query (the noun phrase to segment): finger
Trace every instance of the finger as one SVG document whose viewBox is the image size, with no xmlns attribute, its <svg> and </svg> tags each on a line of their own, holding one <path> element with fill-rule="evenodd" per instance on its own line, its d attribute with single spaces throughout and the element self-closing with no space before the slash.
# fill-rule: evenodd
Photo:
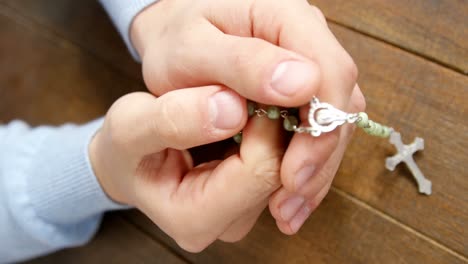
<svg viewBox="0 0 468 264">
<path fill-rule="evenodd" d="M 352 90 L 357 78 L 357 69 L 352 59 L 340 44 L 324 22 L 324 17 L 318 8 L 311 6 L 306 0 L 292 1 L 272 1 L 262 0 L 260 1 L 253 1 L 241 6 L 233 4 L 231 8 L 224 10 L 218 6 L 208 10 L 206 15 L 211 22 L 226 34 L 244 36 L 250 33 L 251 37 L 259 38 L 306 57 L 312 60 L 319 66 L 321 83 L 320 91 L 316 95 L 342 109 L 346 107 Z M 248 27 L 249 31 L 241 30 Z"/>
<path fill-rule="evenodd" d="M 111 130 L 114 143 L 127 151 L 144 155 L 157 152 L 167 148 L 184 149 L 225 139 L 235 134 L 242 129 L 247 117 L 245 100 L 236 93 L 224 87 L 218 86 L 208 86 L 174 91 L 157 98 L 147 93 L 135 93 L 125 96 L 117 101 L 110 110 L 106 124 Z"/>
<path fill-rule="evenodd" d="M 342 127 L 333 132 L 325 134 L 323 134 L 319 137 L 313 137 L 308 134 L 295 134 L 286 152 L 281 169 L 281 177 L 283 185 L 289 192 L 296 192 L 321 170 L 322 166 L 330 157 L 337 147 L 341 137 L 343 137 Z M 347 112 L 355 112 L 362 111 L 365 106 L 365 103 L 361 92 L 358 85 L 356 85 L 347 108 Z M 322 186 L 325 181 L 326 180 L 322 179 Z M 345 132 L 344 136 L 348 136 Z M 320 186 L 316 187 L 320 189 Z"/>
<path fill-rule="evenodd" d="M 220 34 L 215 34 L 212 39 L 217 40 L 210 51 L 219 55 L 214 57 L 210 54 L 198 54 L 204 55 L 203 60 L 212 62 L 199 69 L 207 73 L 211 72 L 215 80 L 235 90 L 245 97 L 260 103 L 284 106 L 295 106 L 304 104 L 318 92 L 320 81 L 319 67 L 312 61 L 296 53 L 289 51 L 259 38 L 251 38 Z"/>
<path fill-rule="evenodd" d="M 352 93 L 352 89 L 356 82 L 357 74 L 356 66 L 349 55 L 338 42 L 325 24 L 317 9 L 312 7 L 305 1 L 295 1 L 291 2 L 279 1 L 274 2 L 275 7 L 266 8 L 270 1 L 260 1 L 253 10 L 254 31 L 262 38 L 274 43 L 275 41 L 282 47 L 296 52 L 305 56 L 315 62 L 320 68 L 321 83 L 317 95 L 321 101 L 330 103 L 339 109 L 346 109 Z M 295 135 L 286 153 L 282 169 L 282 178 L 284 186 L 290 191 L 294 191 L 301 187 L 311 176 L 318 171 L 337 146 L 340 135 L 338 130 L 314 139 L 307 135 Z M 314 154 L 309 154 L 312 149 Z M 268 25 L 264 22 L 269 20 Z M 270 10 L 267 14 L 265 10 Z"/>
<path fill-rule="evenodd" d="M 218 165 L 211 173 L 203 176 L 196 174 L 198 191 L 195 190 L 189 193 L 203 193 L 203 214 L 207 221 L 217 220 L 209 226 L 217 226 L 220 235 L 237 219 L 254 208 L 263 205 L 272 192 L 276 190 L 280 185 L 279 174 L 279 169 L 284 147 L 280 130 L 281 124 L 276 120 L 255 117 L 250 119 L 243 131 L 243 141 L 241 145 L 239 154 L 231 156 Z M 219 216 L 223 216 L 221 220 Z"/>
<path fill-rule="evenodd" d="M 269 205 L 272 214 L 278 222 L 278 226 L 282 231 L 297 232 L 296 228 L 286 228 L 289 226 L 297 227 L 305 213 L 300 214 L 299 212 L 312 212 L 316 208 L 328 191 L 338 168 L 345 149 L 351 137 L 353 126 L 345 126 L 338 147 L 327 161 L 316 177 L 312 178 L 305 186 L 294 193 L 288 192 L 284 187 L 274 194 Z M 364 99 L 357 85 L 354 91 L 348 108 L 350 112 L 354 112 L 363 111 L 365 107 Z M 296 217 L 296 220 L 291 220 Z"/>
<path fill-rule="evenodd" d="M 291 193 L 287 191 L 284 187 L 282 187 L 274 193 L 270 198 L 269 203 L 269 208 L 270 212 L 274 218 L 278 221 L 284 222 L 288 222 L 296 215 L 300 208 L 302 208 L 306 202 L 306 198 L 301 195 L 295 193 Z"/>
<path fill-rule="evenodd" d="M 341 109 L 345 109 L 357 79 L 357 68 L 353 60 L 340 44 L 327 26 L 323 22 L 323 16 L 317 8 L 311 6 L 305 1 L 296 1 L 292 2 L 278 1 L 277 4 L 281 7 L 276 14 L 276 18 L 270 27 L 259 21 L 255 21 L 256 18 L 261 21 L 267 11 L 260 6 L 252 12 L 258 14 L 254 16 L 255 24 L 257 31 L 266 39 L 270 41 L 277 40 L 281 47 L 294 51 L 316 62 L 321 70 L 321 85 L 319 93 L 315 94 L 323 101 L 326 101 Z M 266 5 L 270 1 L 261 1 Z"/>
<path fill-rule="evenodd" d="M 134 189 L 139 191 L 134 193 L 136 206 L 152 218 L 156 222 L 160 222 L 160 218 L 165 219 L 159 215 L 162 212 L 168 212 L 165 209 L 169 203 L 169 197 L 176 191 L 180 184 L 183 175 L 193 168 L 192 160 L 188 151 L 179 151 L 171 149 L 167 149 L 160 152 L 145 156 L 139 164 L 136 170 L 135 185 Z M 158 211 L 153 209 L 158 207 Z"/>
<path fill-rule="evenodd" d="M 345 125 L 341 127 L 340 139 L 337 147 L 326 162 L 316 174 L 309 175 L 308 179 L 304 181 L 301 187 L 296 190 L 297 193 L 306 197 L 306 199 L 313 199 L 321 189 L 332 181 L 338 169 L 347 146 L 350 141 L 355 128 L 355 125 Z M 347 112 L 359 112 L 364 110 L 365 105 L 362 93 L 357 85 L 353 92 L 348 108 Z"/>
<path fill-rule="evenodd" d="M 284 222 L 290 222 L 293 218 L 299 211 L 299 210 L 306 205 L 311 212 L 316 209 L 329 189 L 331 185 L 331 180 L 326 185 L 322 187 L 315 197 L 307 198 L 301 194 L 288 192 L 285 188 L 281 188 L 271 196 L 269 203 L 269 208 L 272 215 L 277 221 Z"/>
<path fill-rule="evenodd" d="M 229 192 L 229 195 L 224 194 L 223 207 L 235 211 L 236 206 L 241 211 L 248 209 L 263 202 L 274 191 L 280 186 L 279 171 L 282 157 L 284 152 L 283 133 L 281 129 L 281 123 L 276 120 L 270 120 L 267 118 L 255 117 L 250 119 L 247 125 L 243 130 L 243 138 L 238 155 L 232 156 L 219 165 L 213 172 L 213 180 L 207 183 L 207 189 L 211 184 L 213 192 L 219 192 L 221 193 L 227 191 L 219 187 L 226 187 L 230 186 L 235 187 L 236 192 Z"/>
<path fill-rule="evenodd" d="M 312 199 L 306 201 L 299 207 L 295 210 L 294 215 L 287 220 L 285 220 L 281 217 L 275 217 L 277 225 L 280 231 L 287 235 L 292 235 L 298 232 L 307 219 L 316 209 L 320 204 L 327 194 L 331 186 L 331 183 L 322 188 L 322 190 Z M 275 213 L 279 210 L 274 207 L 270 207 L 270 211 Z M 276 202 L 272 200 L 269 204 L 275 204 Z"/>
<path fill-rule="evenodd" d="M 197 86 L 215 83 L 221 83 L 233 89 L 243 96 L 260 103 L 287 106 L 295 106 L 304 104 L 317 92 L 320 82 L 319 69 L 314 62 L 302 56 L 261 39 L 257 38 L 235 36 L 225 34 L 207 22 L 207 24 L 199 27 L 203 32 L 205 37 L 200 38 L 198 31 L 196 37 L 190 37 L 192 33 L 188 33 L 189 37 L 185 38 L 180 46 L 165 50 L 156 50 L 144 61 L 143 70 L 146 84 L 154 94 L 163 94 L 167 91 L 182 87 Z M 162 67 L 163 61 L 170 66 Z"/>
<path fill-rule="evenodd" d="M 279 162 L 282 156 L 284 150 L 284 146 L 282 134 L 277 130 L 281 130 L 281 122 L 269 120 L 266 118 L 254 118 L 243 131 L 243 141 L 241 145 L 239 158 L 242 160 L 244 166 L 247 171 L 243 170 L 246 177 L 241 184 L 246 187 L 239 186 L 239 192 L 245 192 L 238 202 L 246 206 L 244 209 L 239 209 L 240 216 L 230 224 L 219 238 L 224 241 L 233 242 L 238 241 L 247 235 L 268 203 L 268 198 L 272 192 L 279 187 Z M 240 184 L 231 184 L 237 186 Z"/>
<path fill-rule="evenodd" d="M 224 227 L 224 223 L 216 223 L 217 211 L 207 211 L 205 205 L 206 201 L 200 199 L 203 195 L 203 187 L 205 179 L 209 177 L 213 170 L 221 161 L 213 161 L 202 164 L 188 171 L 189 165 L 184 166 L 184 160 L 183 153 L 179 151 L 168 149 L 165 161 L 159 169 L 153 171 L 151 167 L 146 169 L 149 175 L 142 177 L 139 175 L 136 188 L 138 200 L 137 207 L 143 212 L 166 233 L 172 237 L 180 247 L 191 252 L 199 252 L 214 241 Z"/>
<path fill-rule="evenodd" d="M 234 155 L 223 161 L 215 167 L 210 163 L 195 168 L 185 175 L 175 191 L 171 195 L 164 197 L 154 197 L 152 201 L 154 208 L 158 208 L 155 218 L 162 214 L 174 217 L 189 215 L 196 215 L 200 217 L 192 219 L 178 219 L 178 226 L 188 226 L 183 230 L 175 230 L 170 222 L 166 222 L 163 229 L 176 239 L 177 243 L 185 249 L 194 252 L 200 251 L 219 237 L 233 224 L 235 219 L 240 219 L 252 212 L 259 212 L 258 208 L 264 206 L 268 198 L 279 186 L 279 173 L 280 163 L 284 149 L 280 128 L 282 124 L 276 120 L 254 117 L 249 122 L 243 131 L 243 141 L 241 145 L 240 154 Z M 248 230 L 252 217 L 248 217 L 241 225 Z"/>
<path fill-rule="evenodd" d="M 243 239 L 250 231 L 254 226 L 263 211 L 268 204 L 268 200 L 265 200 L 264 202 L 248 211 L 243 215 L 234 221 L 226 230 L 222 235 L 217 238 L 225 242 L 237 242 Z"/>
<path fill-rule="evenodd" d="M 328 192 L 331 185 L 331 179 L 322 187 L 320 191 L 309 198 L 300 194 L 292 194 L 287 192 L 285 188 L 280 188 L 272 197 L 270 201 L 270 211 L 277 221 L 277 225 L 282 232 L 286 234 L 292 234 L 296 233 L 310 215 L 318 206 Z M 243 237 L 257 218 L 243 218 L 239 221 L 224 234 L 224 241 L 231 239 L 236 242 L 240 234 L 244 234 L 240 237 Z M 338 149 L 320 172 L 329 175 L 334 175 L 341 159 L 340 153 L 342 153 L 341 149 Z M 329 172 L 329 167 L 336 170 L 333 172 Z"/>
</svg>

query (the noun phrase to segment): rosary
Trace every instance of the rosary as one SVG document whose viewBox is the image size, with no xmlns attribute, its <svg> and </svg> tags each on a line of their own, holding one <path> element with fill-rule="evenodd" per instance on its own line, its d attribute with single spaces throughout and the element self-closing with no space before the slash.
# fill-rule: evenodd
<svg viewBox="0 0 468 264">
<path fill-rule="evenodd" d="M 260 117 L 265 116 L 271 119 L 283 118 L 283 126 L 285 130 L 298 133 L 307 133 L 314 137 L 318 137 L 323 133 L 331 132 L 339 126 L 346 124 L 354 124 L 369 135 L 384 138 L 389 138 L 389 142 L 394 145 L 397 150 L 397 154 L 386 159 L 385 165 L 388 170 L 393 171 L 398 164 L 402 162 L 405 163 L 418 184 L 419 192 L 427 195 L 431 194 L 432 182 L 425 178 L 413 158 L 413 154 L 418 151 L 424 149 L 424 139 L 417 137 L 412 144 L 406 145 L 402 142 L 401 135 L 392 128 L 382 125 L 369 119 L 367 114 L 363 112 L 357 113 L 347 113 L 336 108 L 330 104 L 321 102 L 315 96 L 310 103 L 310 109 L 308 115 L 308 119 L 310 126 L 307 127 L 298 125 L 298 118 L 294 115 L 297 114 L 297 109 L 293 108 L 281 110 L 275 106 L 271 106 L 266 109 L 257 108 L 256 103 L 249 101 L 247 105 L 249 117 L 255 115 Z M 237 143 L 241 143 L 242 139 L 242 133 L 240 132 L 233 137 Z"/>
</svg>

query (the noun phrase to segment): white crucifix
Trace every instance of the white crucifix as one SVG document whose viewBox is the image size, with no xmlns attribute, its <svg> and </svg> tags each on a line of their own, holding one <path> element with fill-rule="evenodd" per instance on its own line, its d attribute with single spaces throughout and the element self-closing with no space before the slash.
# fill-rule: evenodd
<svg viewBox="0 0 468 264">
<path fill-rule="evenodd" d="M 398 153 L 393 156 L 386 159 L 386 168 L 392 172 L 399 163 L 404 162 L 416 180 L 418 185 L 419 192 L 425 194 L 430 195 L 432 191 L 432 182 L 425 178 L 423 174 L 415 162 L 413 158 L 413 154 L 418 151 L 424 149 L 424 140 L 421 138 L 416 138 L 412 144 L 408 145 L 404 145 L 402 141 L 400 133 L 393 131 L 390 136 L 390 143 L 394 145 L 397 149 Z"/>
</svg>

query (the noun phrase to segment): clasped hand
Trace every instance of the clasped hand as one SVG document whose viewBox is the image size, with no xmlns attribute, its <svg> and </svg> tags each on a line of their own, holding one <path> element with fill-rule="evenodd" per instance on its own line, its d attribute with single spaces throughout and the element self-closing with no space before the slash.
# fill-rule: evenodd
<svg viewBox="0 0 468 264">
<path fill-rule="evenodd" d="M 104 190 L 113 200 L 135 206 L 142 211 L 184 249 L 194 252 L 202 250 L 217 239 L 233 242 L 243 238 L 251 229 L 264 208 L 268 206 L 280 230 L 286 234 L 294 234 L 327 194 L 352 132 L 350 125 L 317 138 L 304 134 L 295 134 L 288 146 L 283 145 L 281 123 L 262 118 L 247 119 L 246 98 L 264 104 L 288 107 L 306 105 L 314 95 L 338 108 L 351 112 L 363 111 L 365 103 L 359 88 L 356 84 L 357 72 L 355 64 L 330 31 L 322 13 L 304 0 L 286 1 L 251 0 L 247 1 L 228 0 L 222 1 L 162 0 L 145 10 L 134 20 L 131 31 L 132 40 L 142 60 L 144 81 L 151 93 L 132 93 L 121 98 L 110 108 L 103 126 L 90 143 L 90 157 L 96 174 Z M 239 152 L 223 160 L 216 160 L 194 167 L 191 156 L 186 149 L 231 137 L 243 129 L 243 141 Z M 301 108 L 301 122 L 306 123 L 307 105 Z"/>
</svg>

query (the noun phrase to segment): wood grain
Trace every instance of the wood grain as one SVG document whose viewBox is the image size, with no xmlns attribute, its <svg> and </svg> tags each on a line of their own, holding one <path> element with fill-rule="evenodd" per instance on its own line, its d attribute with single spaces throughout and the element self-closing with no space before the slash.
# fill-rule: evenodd
<svg viewBox="0 0 468 264">
<path fill-rule="evenodd" d="M 251 233 L 243 241 L 233 244 L 228 244 L 218 241 L 199 254 L 190 254 L 180 249 L 172 239 L 168 237 L 143 215 L 137 212 L 128 212 L 127 217 L 133 222 L 149 232 L 157 239 L 162 240 L 184 257 L 194 263 L 342 263 L 467 263 L 462 259 L 449 253 L 430 242 L 415 235 L 376 214 L 334 191 L 332 191 L 320 207 L 305 224 L 301 231 L 296 235 L 291 237 L 284 235 L 279 232 L 273 219 L 268 213 L 264 213 Z"/>
<path fill-rule="evenodd" d="M 0 30 L 1 34 L 0 49 L 0 99 L 0 122 L 5 122 L 12 119 L 21 118 L 33 124 L 49 123 L 54 124 L 66 122 L 85 122 L 104 114 L 112 103 L 119 97 L 127 92 L 145 89 L 141 83 L 125 78 L 111 69 L 103 62 L 94 58 L 91 54 L 72 44 L 59 38 L 47 31 L 42 30 L 32 23 L 3 8 L 0 8 Z"/>
<path fill-rule="evenodd" d="M 65 39 L 98 58 L 109 67 L 137 80 L 142 80 L 140 64 L 135 62 L 128 52 L 124 52 L 126 48 L 120 36 L 112 25 L 111 21 L 105 12 L 99 4 L 97 0 L 83 0 L 79 1 L 67 0 L 58 1 L 56 0 L 23 0 L 19 1 L 15 0 L 3 0 L 0 3 L 9 12 L 20 15 L 39 26 L 49 30 L 59 38 Z"/>
<path fill-rule="evenodd" d="M 373 36 L 417 54 L 423 56 L 461 72 L 468 74 L 468 4 L 465 0 L 450 0 L 436 1 L 414 0 L 409 1 L 403 0 L 386 1 L 366 0 L 309 0 L 309 2 L 319 7 L 329 19 L 350 28 Z"/>
<path fill-rule="evenodd" d="M 391 46 L 340 27 L 334 26 L 332 30 L 355 59 L 361 72 L 359 82 L 367 99 L 367 111 L 371 118 L 389 125 L 401 132 L 406 143 L 411 143 L 417 135 L 426 139 L 426 149 L 415 157 L 419 167 L 433 183 L 433 195 L 429 197 L 418 194 L 415 182 L 408 170 L 402 165 L 394 172 L 386 171 L 384 164 L 386 156 L 393 155 L 395 148 L 385 140 L 375 138 L 359 133 L 347 152 L 335 183 L 336 187 L 345 191 L 425 234 L 465 255 L 468 255 L 468 236 L 467 232 L 468 216 L 468 182 L 466 176 L 466 159 L 468 155 L 468 121 L 466 117 L 468 110 L 468 77 L 452 71 Z"/>
<path fill-rule="evenodd" d="M 356 0 L 309 0 L 309 2 L 321 8 L 330 21 L 338 23 L 373 36 L 462 72 L 468 73 L 468 4 L 463 0 L 428 1 L 420 0 L 405 1 L 401 0 L 392 1 Z M 66 0 L 61 1 L 51 0 L 24 0 L 20 1 L 12 0 L 4 0 L 3 3 L 40 24 L 52 29 L 55 33 L 76 43 L 115 67 L 136 78 L 140 78 L 140 69 L 132 60 L 129 55 L 120 52 L 123 45 L 116 33 L 103 35 L 97 38 L 91 37 L 90 30 L 100 32 L 107 28 L 110 23 L 95 0 L 84 0 L 80 1 Z M 117 43 L 112 45 L 108 43 Z"/>
<path fill-rule="evenodd" d="M 358 132 L 345 157 L 335 183 L 335 188 L 298 236 L 288 237 L 279 234 L 270 216 L 265 213 L 253 232 L 246 240 L 234 245 L 217 243 L 201 254 L 194 255 L 183 252 L 143 217 L 135 213 L 128 215 L 129 219 L 194 262 L 211 263 L 265 262 L 280 263 L 290 261 L 301 263 L 467 263 L 468 243 L 466 231 L 468 223 L 468 182 L 465 173 L 468 142 L 467 101 L 468 78 L 450 69 L 343 27 L 334 25 L 330 28 L 355 59 L 360 69 L 360 84 L 367 98 L 369 115 L 376 120 L 393 126 L 402 132 L 405 141 L 409 143 L 416 135 L 426 138 L 426 150 L 415 157 L 418 164 L 434 184 L 434 196 L 426 197 L 418 194 L 413 180 L 403 166 L 393 173 L 385 171 L 384 158 L 394 152 L 393 147 L 385 141 L 372 138 Z M 0 123 L 19 117 L 33 124 L 49 123 L 56 124 L 69 121 L 84 122 L 103 114 L 114 100 L 127 92 L 144 89 L 138 68 L 131 60 L 113 28 L 96 2 L 92 0 L 78 1 L 64 0 L 16 1 L 5 0 L 0 3 Z M 148 238 L 138 230 L 129 228 L 128 235 L 136 238 L 129 240 L 130 254 L 121 258 L 128 259 L 135 253 L 141 263 L 154 262 L 150 251 L 152 246 L 145 247 Z M 121 252 L 117 224 L 110 224 L 109 235 L 104 235 L 97 248 L 108 247 L 107 256 L 114 250 Z M 85 258 L 86 253 L 79 253 L 82 262 L 97 263 L 106 258 Z M 449 56 L 464 57 L 456 48 L 448 49 Z M 50 264 L 59 259 L 53 256 L 40 260 Z M 467 44 L 454 37 L 446 37 L 460 46 Z M 67 258 L 68 253 L 64 252 L 60 258 Z M 375 6 L 384 4 L 376 0 Z M 436 39 L 441 33 L 434 32 Z"/>
<path fill-rule="evenodd" d="M 48 256 L 35 259 L 24 263 L 31 264 L 42 264 L 65 263 L 69 264 L 94 263 L 111 263 L 115 264 L 142 263 L 180 264 L 188 263 L 157 242 L 152 240 L 144 234 L 140 232 L 132 225 L 125 221 L 117 215 L 113 215 L 105 218 L 104 222 L 101 229 L 95 238 L 87 245 L 77 248 L 63 250 Z"/>
<path fill-rule="evenodd" d="M 12 119 L 22 118 L 32 124 L 59 124 L 65 122 L 85 122 L 104 114 L 109 106 L 121 95 L 131 91 L 143 89 L 140 83 L 122 76 L 82 49 L 58 38 L 49 32 L 41 30 L 34 24 L 0 8 L 0 122 L 6 122 Z M 26 263 L 187 263 L 166 248 L 153 240 L 117 215 L 106 217 L 102 229 L 90 243 L 80 248 L 65 250 Z"/>
</svg>

